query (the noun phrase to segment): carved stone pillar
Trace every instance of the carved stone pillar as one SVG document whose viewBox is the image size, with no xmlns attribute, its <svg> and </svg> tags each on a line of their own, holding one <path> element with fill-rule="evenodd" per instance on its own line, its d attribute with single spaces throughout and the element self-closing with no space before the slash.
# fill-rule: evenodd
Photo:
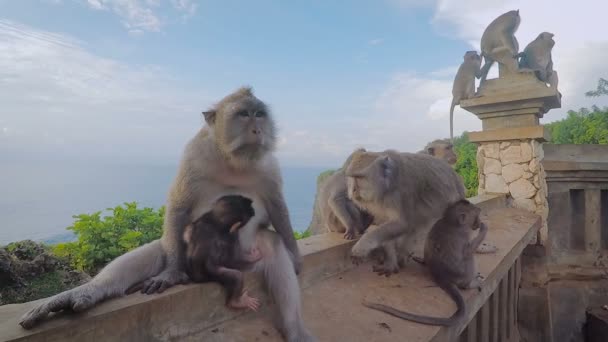
<svg viewBox="0 0 608 342">
<path fill-rule="evenodd" d="M 510 195 L 513 206 L 525 209 L 540 214 L 543 219 L 543 227 L 541 231 L 542 241 L 546 239 L 547 230 L 546 223 L 548 212 L 545 173 L 541 163 L 544 155 L 542 143 L 549 140 L 545 127 L 539 124 L 539 120 L 549 109 L 561 107 L 561 96 L 557 90 L 539 81 L 533 73 L 529 72 L 503 73 L 500 78 L 487 80 L 478 92 L 479 96 L 468 100 L 461 101 L 460 107 L 478 116 L 482 121 L 482 131 L 469 133 L 469 140 L 478 144 L 477 156 L 479 184 L 478 193 L 501 193 Z"/>
</svg>

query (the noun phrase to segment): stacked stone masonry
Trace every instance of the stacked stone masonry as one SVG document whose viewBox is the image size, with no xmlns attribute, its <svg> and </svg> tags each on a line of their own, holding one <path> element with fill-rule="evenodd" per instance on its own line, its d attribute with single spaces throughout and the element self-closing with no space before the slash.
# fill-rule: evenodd
<svg viewBox="0 0 608 342">
<path fill-rule="evenodd" d="M 525 209 L 538 214 L 542 217 L 544 229 L 548 213 L 546 175 L 541 162 L 544 156 L 542 144 L 533 139 L 524 139 L 499 142 L 480 142 L 477 154 L 479 184 L 478 193 L 482 195 L 487 193 L 506 194 L 510 196 L 514 207 Z"/>
</svg>

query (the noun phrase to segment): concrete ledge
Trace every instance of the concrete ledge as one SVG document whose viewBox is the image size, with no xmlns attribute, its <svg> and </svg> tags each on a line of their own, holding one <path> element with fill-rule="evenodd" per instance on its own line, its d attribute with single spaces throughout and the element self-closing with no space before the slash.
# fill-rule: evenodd
<svg viewBox="0 0 608 342">
<path fill-rule="evenodd" d="M 19 318 L 32 307 L 45 299 L 22 304 L 13 304 L 0 307 L 0 341 L 115 341 L 159 341 L 180 340 L 185 336 L 191 336 L 248 314 L 229 310 L 224 305 L 224 293 L 220 286 L 216 283 L 177 285 L 158 295 L 143 295 L 138 293 L 107 301 L 90 310 L 79 314 L 63 313 L 52 315 L 35 329 L 25 330 L 18 325 Z M 298 241 L 304 263 L 299 279 L 303 290 L 324 280 L 353 268 L 350 258 L 350 251 L 355 242 L 344 240 L 342 234 L 328 233 L 314 236 Z M 487 211 L 506 207 L 506 197 L 502 195 L 483 195 L 468 199 Z M 262 313 L 266 313 L 271 304 L 264 292 L 259 278 L 250 273 L 246 281 L 249 291 L 263 301 Z"/>
<path fill-rule="evenodd" d="M 543 126 L 533 126 L 509 128 L 494 129 L 468 133 L 469 140 L 474 143 L 487 142 L 495 142 L 499 141 L 502 142 L 512 140 L 534 139 L 540 142 L 545 142 L 550 140 L 550 132 Z"/>
<path fill-rule="evenodd" d="M 31 330 L 22 329 L 18 324 L 19 318 L 32 307 L 45 299 L 21 304 L 11 304 L 0 307 L 0 341 L 98 341 L 102 340 L 115 341 L 164 341 L 195 333 L 244 314 L 230 310 L 224 306 L 224 293 L 220 286 L 214 283 L 199 284 L 177 285 L 161 294 L 153 295 L 133 294 L 128 296 L 107 301 L 90 310 L 79 314 L 61 313 L 55 315 Z M 341 234 L 324 234 L 297 241 L 303 257 L 303 267 L 300 277 L 300 283 L 303 288 L 324 279 L 353 267 L 348 255 L 354 242 L 344 240 Z M 246 283 L 250 292 L 261 299 L 265 308 L 270 306 L 269 298 L 265 295 L 259 277 L 249 273 Z"/>
</svg>

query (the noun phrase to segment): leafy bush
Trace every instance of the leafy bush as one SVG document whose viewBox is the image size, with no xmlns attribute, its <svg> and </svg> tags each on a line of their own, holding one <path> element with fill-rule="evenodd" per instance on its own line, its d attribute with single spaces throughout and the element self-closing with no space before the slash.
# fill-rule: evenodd
<svg viewBox="0 0 608 342">
<path fill-rule="evenodd" d="M 551 133 L 551 143 L 558 144 L 608 144 L 608 108 L 601 109 L 595 106 L 590 110 L 586 108 L 582 108 L 577 112 L 569 110 L 567 118 L 546 125 Z"/>
<path fill-rule="evenodd" d="M 296 240 L 303 239 L 312 236 L 312 234 L 310 230 L 308 229 L 302 232 L 294 231 L 294 236 Z"/>
<path fill-rule="evenodd" d="M 165 210 L 164 206 L 157 210 L 150 208 L 138 208 L 134 201 L 114 208 L 107 208 L 112 214 L 101 218 L 101 211 L 90 214 L 83 214 L 72 216 L 76 219 L 73 225 L 67 228 L 76 234 L 77 240 L 73 242 L 61 243 L 54 247 L 53 252 L 58 256 L 67 258 L 75 268 L 93 274 L 100 270 L 106 264 L 117 257 L 141 245 L 159 238 L 162 234 L 162 229 Z"/>
<path fill-rule="evenodd" d="M 476 161 L 477 145 L 468 141 L 468 133 L 464 132 L 461 136 L 454 138 L 454 148 L 458 158 L 457 162 L 455 166 L 455 171 L 462 177 L 464 184 L 466 197 L 472 197 L 477 195 L 478 185 L 478 167 Z"/>
</svg>

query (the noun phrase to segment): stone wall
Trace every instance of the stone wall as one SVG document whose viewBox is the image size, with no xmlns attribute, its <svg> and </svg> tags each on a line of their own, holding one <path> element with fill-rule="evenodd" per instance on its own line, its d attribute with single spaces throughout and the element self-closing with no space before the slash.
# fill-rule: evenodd
<svg viewBox="0 0 608 342">
<path fill-rule="evenodd" d="M 523 139 L 498 142 L 481 142 L 478 147 L 477 156 L 479 184 L 478 193 L 483 194 L 487 193 L 508 194 L 512 200 L 512 205 L 539 214 L 543 220 L 543 230 L 546 235 L 546 221 L 548 214 L 546 175 L 542 163 L 544 155 L 542 144 L 533 139 Z"/>
</svg>

